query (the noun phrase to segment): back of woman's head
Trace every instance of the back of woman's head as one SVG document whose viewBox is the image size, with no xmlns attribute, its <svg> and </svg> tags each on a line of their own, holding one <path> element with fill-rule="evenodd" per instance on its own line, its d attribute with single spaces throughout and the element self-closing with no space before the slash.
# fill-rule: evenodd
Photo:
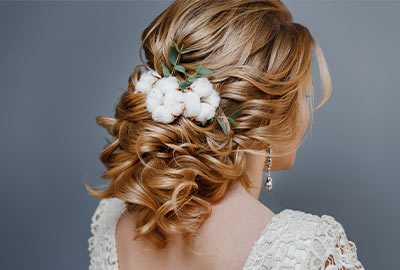
<svg viewBox="0 0 400 270">
<path fill-rule="evenodd" d="M 147 61 L 135 68 L 129 79 L 128 88 L 122 95 L 116 109 L 115 118 L 97 117 L 97 122 L 106 129 L 116 139 L 106 145 L 99 158 L 108 170 L 101 176 L 110 182 L 104 190 L 94 190 L 87 186 L 91 195 L 98 199 L 116 197 L 126 201 L 128 210 L 136 213 L 137 238 L 144 237 L 156 248 L 165 248 L 168 234 L 182 234 L 186 246 L 192 251 L 196 234 L 210 213 L 210 205 L 222 198 L 231 184 L 239 180 L 246 190 L 253 188 L 246 173 L 246 151 L 263 151 L 270 145 L 293 142 L 301 130 L 302 115 L 299 109 L 299 86 L 312 90 L 311 69 L 312 47 L 316 51 L 324 92 L 321 102 L 315 109 L 319 108 L 330 97 L 331 87 L 327 66 L 321 50 L 306 27 L 293 22 L 292 16 L 279 0 L 200 0 L 192 1 L 176 0 L 143 31 L 142 44 Z M 143 66 L 162 74 L 163 62 L 171 71 L 172 67 L 168 59 L 173 39 L 179 47 L 200 49 L 181 56 L 180 65 L 184 66 L 187 74 L 194 74 L 197 66 L 201 64 L 214 72 L 210 75 L 206 75 L 220 96 L 219 109 L 224 116 L 243 109 L 235 118 L 237 126 L 231 124 L 223 117 L 227 130 L 226 136 L 216 121 L 202 127 L 181 115 L 170 123 L 155 122 L 146 107 L 146 93 L 135 92 L 135 85 L 140 78 Z M 175 74 L 180 81 L 186 80 L 181 73 Z M 266 126 L 262 124 L 271 120 L 275 121 Z"/>
</svg>

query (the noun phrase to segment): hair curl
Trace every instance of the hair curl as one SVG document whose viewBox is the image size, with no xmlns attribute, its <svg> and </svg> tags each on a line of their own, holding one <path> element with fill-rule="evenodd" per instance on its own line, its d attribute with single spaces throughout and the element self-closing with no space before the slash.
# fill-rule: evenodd
<svg viewBox="0 0 400 270">
<path fill-rule="evenodd" d="M 268 145 L 293 141 L 300 131 L 299 88 L 303 79 L 311 77 L 312 48 L 315 48 L 324 93 L 320 104 L 310 112 L 319 108 L 327 101 L 331 93 L 331 83 L 324 55 L 307 28 L 293 21 L 292 15 L 279 0 L 203 0 L 189 1 L 177 0 L 165 10 L 144 30 L 139 54 L 143 65 L 138 65 L 130 76 L 127 89 L 122 95 L 116 108 L 115 118 L 97 117 L 96 122 L 106 129 L 116 140 L 107 143 L 99 158 L 108 170 L 101 177 L 109 180 L 109 185 L 103 190 L 94 190 L 85 185 L 91 196 L 99 199 L 115 197 L 125 200 L 128 210 L 136 213 L 136 238 L 145 237 L 155 248 L 162 249 L 166 247 L 168 234 L 182 234 L 185 245 L 189 250 L 196 253 L 193 244 L 197 238 L 196 234 L 211 213 L 210 205 L 221 199 L 233 182 L 239 181 L 246 190 L 254 188 L 245 172 L 246 152 L 265 151 Z M 239 126 L 231 126 L 225 117 L 228 136 L 222 132 L 216 121 L 207 126 L 199 126 L 183 116 L 168 124 L 153 121 L 145 103 L 146 93 L 134 93 L 135 86 L 142 72 L 140 67 L 145 66 L 162 74 L 162 62 L 172 69 L 167 57 L 172 44 L 171 37 L 180 47 L 183 43 L 186 49 L 199 48 L 196 52 L 182 55 L 180 62 L 188 74 L 193 74 L 200 63 L 215 73 L 207 76 L 221 96 L 220 109 L 227 116 L 242 107 L 243 111 L 234 118 Z M 307 84 L 313 97 L 312 81 L 307 79 Z M 278 121 L 267 126 L 262 124 L 273 119 Z M 143 47 L 147 61 L 143 62 L 141 52 Z M 181 74 L 177 73 L 178 80 L 184 80 Z"/>
</svg>

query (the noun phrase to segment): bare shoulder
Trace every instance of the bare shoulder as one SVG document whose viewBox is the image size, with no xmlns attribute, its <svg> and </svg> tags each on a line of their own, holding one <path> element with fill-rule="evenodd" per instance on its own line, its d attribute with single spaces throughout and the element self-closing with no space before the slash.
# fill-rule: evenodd
<svg viewBox="0 0 400 270">
<path fill-rule="evenodd" d="M 135 214 L 125 210 L 118 220 L 115 233 L 115 241 L 117 253 L 119 264 L 119 270 L 130 269 L 140 269 L 136 258 L 140 258 L 140 247 L 137 242 L 133 239 L 136 235 Z"/>
</svg>

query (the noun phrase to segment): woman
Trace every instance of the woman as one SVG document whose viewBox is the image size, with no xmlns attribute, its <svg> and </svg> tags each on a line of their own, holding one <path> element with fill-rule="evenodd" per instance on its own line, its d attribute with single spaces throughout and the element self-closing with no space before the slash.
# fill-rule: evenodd
<svg viewBox="0 0 400 270">
<path fill-rule="evenodd" d="M 296 210 L 286 209 L 276 214 L 258 200 L 262 184 L 262 171 L 268 171 L 265 188 L 271 191 L 272 183 L 269 172 L 293 167 L 297 149 L 305 135 L 314 109 L 311 70 L 312 48 L 316 51 L 324 93 L 321 103 L 316 108 L 321 107 L 331 95 L 331 82 L 323 54 L 307 28 L 294 22 L 288 9 L 278 0 L 202 0 L 190 1 L 176 0 L 143 31 L 142 42 L 147 62 L 137 66 L 130 77 L 127 91 L 123 93 L 116 109 L 115 118 L 98 117 L 97 122 L 116 138 L 105 147 L 99 157 L 108 170 L 102 176 L 110 181 L 106 189 L 97 191 L 86 186 L 91 195 L 101 200 L 93 216 L 91 228 L 93 234 L 89 240 L 90 269 L 364 269 L 357 257 L 355 244 L 348 240 L 341 224 L 329 215 L 319 216 Z"/>
</svg>

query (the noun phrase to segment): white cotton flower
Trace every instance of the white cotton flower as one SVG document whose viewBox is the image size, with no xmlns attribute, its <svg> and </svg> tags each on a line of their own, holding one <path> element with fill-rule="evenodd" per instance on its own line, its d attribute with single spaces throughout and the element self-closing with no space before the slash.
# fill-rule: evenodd
<svg viewBox="0 0 400 270">
<path fill-rule="evenodd" d="M 179 88 L 179 83 L 178 79 L 174 76 L 168 76 L 170 77 L 165 77 L 161 79 L 160 79 L 156 82 L 154 87 L 158 89 L 162 92 L 165 93 L 167 92 L 177 90 L 175 89 Z"/>
<path fill-rule="evenodd" d="M 220 98 L 217 91 L 213 90 L 215 91 L 212 91 L 210 95 L 206 97 L 204 101 L 205 101 L 215 108 L 217 108 L 218 107 L 220 102 Z"/>
<path fill-rule="evenodd" d="M 198 122 L 204 123 L 215 115 L 220 99 L 218 92 L 215 91 L 211 82 L 206 77 L 198 78 L 190 85 L 193 91 L 180 92 L 179 82 L 176 76 L 162 77 L 154 70 L 150 70 L 143 73 L 140 79 L 135 86 L 135 92 L 142 92 L 147 94 L 146 101 L 147 110 L 152 114 L 152 120 L 167 123 L 174 121 L 175 117 L 181 114 L 185 117 L 195 117 Z"/>
<path fill-rule="evenodd" d="M 203 97 L 210 95 L 213 90 L 214 90 L 213 87 L 212 83 L 206 78 L 204 77 L 199 77 L 201 78 L 197 78 L 190 86 L 193 90 L 200 98 Z"/>
<path fill-rule="evenodd" d="M 135 90 L 134 93 L 141 93 L 139 92 L 147 93 L 152 88 L 152 84 L 157 80 L 157 78 L 153 76 L 159 76 L 159 74 L 157 72 L 153 71 L 144 71 L 146 72 L 142 73 L 140 78 L 137 82 L 135 86 Z"/>
<path fill-rule="evenodd" d="M 152 96 L 148 94 L 146 98 L 146 104 L 147 110 L 151 113 L 153 113 L 154 109 L 159 106 L 162 105 L 162 98 L 160 98 L 152 97 Z"/>
<path fill-rule="evenodd" d="M 175 118 L 174 117 L 171 113 L 167 111 L 165 107 L 162 105 L 158 106 L 157 106 L 152 113 L 152 119 L 155 121 L 167 123 L 173 122 Z"/>
<path fill-rule="evenodd" d="M 181 91 L 177 90 L 172 90 L 174 91 L 169 91 L 165 93 L 163 100 L 163 104 L 167 110 L 168 111 L 172 114 L 176 116 L 180 115 L 182 112 L 184 108 L 183 98 L 183 94 Z"/>
<path fill-rule="evenodd" d="M 213 117 L 214 117 L 215 113 L 215 108 L 209 104 L 205 102 L 201 102 L 201 110 L 199 114 L 197 115 L 196 120 L 202 122 L 203 125 L 206 121 L 207 120 Z"/>
<path fill-rule="evenodd" d="M 185 107 L 183 114 L 185 117 L 189 117 L 196 116 L 198 115 L 201 109 L 200 98 L 195 92 L 191 91 L 188 91 L 183 93 L 183 100 Z"/>
<path fill-rule="evenodd" d="M 158 99 L 162 101 L 164 95 L 163 94 L 160 90 L 154 87 L 152 88 L 151 88 L 147 94 L 149 98 L 156 99 Z"/>
</svg>

